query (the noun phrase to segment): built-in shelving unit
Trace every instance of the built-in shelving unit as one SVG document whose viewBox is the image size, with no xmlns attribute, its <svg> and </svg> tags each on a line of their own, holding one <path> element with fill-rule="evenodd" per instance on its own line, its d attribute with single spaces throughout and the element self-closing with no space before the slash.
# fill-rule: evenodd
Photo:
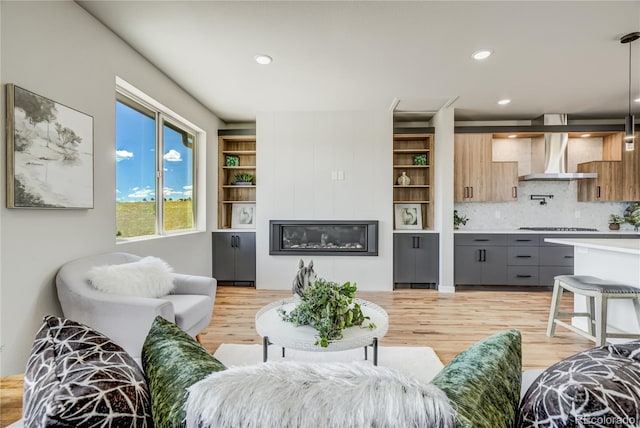
<svg viewBox="0 0 640 428">
<path fill-rule="evenodd" d="M 394 134 L 393 141 L 393 193 L 394 215 L 394 229 L 404 229 L 401 225 L 397 224 L 398 219 L 396 213 L 399 204 L 414 204 L 420 206 L 421 216 L 421 229 L 432 229 L 434 225 L 433 220 L 434 209 L 433 204 L 433 134 L 417 134 Z M 404 171 L 411 181 L 408 185 L 402 185 L 397 182 L 398 178 Z M 418 155 L 424 155 L 427 162 L 423 165 L 416 165 L 413 158 Z"/>
<path fill-rule="evenodd" d="M 256 135 L 219 135 L 218 140 L 218 158 L 219 162 L 218 175 L 218 229 L 229 229 L 232 225 L 232 211 L 234 203 L 255 203 L 256 199 Z M 235 185 L 235 174 L 248 173 L 254 177 L 253 184 L 249 185 Z M 227 159 L 230 155 L 238 158 L 238 166 L 227 166 Z"/>
</svg>

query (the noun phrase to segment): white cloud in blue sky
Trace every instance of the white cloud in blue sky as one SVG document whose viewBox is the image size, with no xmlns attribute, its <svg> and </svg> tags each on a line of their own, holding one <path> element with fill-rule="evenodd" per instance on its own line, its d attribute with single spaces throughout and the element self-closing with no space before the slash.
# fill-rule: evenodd
<svg viewBox="0 0 640 428">
<path fill-rule="evenodd" d="M 165 160 L 165 161 L 172 162 L 181 162 L 182 158 L 181 153 L 173 149 L 171 149 L 163 156 Z"/>
<path fill-rule="evenodd" d="M 119 162 L 123 160 L 133 159 L 134 155 L 132 152 L 125 150 L 116 150 L 116 161 Z"/>
<path fill-rule="evenodd" d="M 132 188 L 132 193 L 128 195 L 129 198 L 138 199 L 154 197 L 156 195 L 155 194 L 154 190 L 148 187 L 142 189 L 137 187 Z"/>
</svg>

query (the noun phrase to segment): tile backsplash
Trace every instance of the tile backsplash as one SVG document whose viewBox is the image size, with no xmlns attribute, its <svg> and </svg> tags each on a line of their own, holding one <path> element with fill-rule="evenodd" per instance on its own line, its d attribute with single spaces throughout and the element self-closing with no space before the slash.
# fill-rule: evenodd
<svg viewBox="0 0 640 428">
<path fill-rule="evenodd" d="M 608 230 L 608 219 L 610 214 L 622 215 L 629 202 L 577 202 L 577 181 L 523 181 L 518 184 L 518 200 L 506 202 L 459 202 L 454 204 L 460 215 L 468 216 L 469 220 L 465 226 L 460 226 L 460 230 L 510 230 L 522 227 L 576 227 L 595 228 L 602 231 Z M 530 200 L 530 195 L 553 195 L 553 198 L 547 198 L 547 205 L 540 205 L 539 201 Z M 620 230 L 633 230 L 633 226 L 623 223 Z"/>
</svg>

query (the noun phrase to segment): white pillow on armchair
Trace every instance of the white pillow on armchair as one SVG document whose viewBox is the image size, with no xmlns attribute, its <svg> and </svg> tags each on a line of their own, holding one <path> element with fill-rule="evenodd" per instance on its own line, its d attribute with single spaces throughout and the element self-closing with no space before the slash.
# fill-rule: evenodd
<svg viewBox="0 0 640 428">
<path fill-rule="evenodd" d="M 134 262 L 121 264 L 98 266 L 91 268 L 88 273 L 89 280 L 94 287 L 102 292 L 123 295 L 155 298 L 167 295 L 174 289 L 173 276 L 171 275 L 173 268 L 160 258 L 148 256 Z"/>
</svg>

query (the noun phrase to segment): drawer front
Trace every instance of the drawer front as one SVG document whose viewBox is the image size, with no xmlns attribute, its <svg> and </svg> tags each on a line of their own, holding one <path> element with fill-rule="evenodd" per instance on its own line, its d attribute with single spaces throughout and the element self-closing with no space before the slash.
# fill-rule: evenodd
<svg viewBox="0 0 640 428">
<path fill-rule="evenodd" d="M 563 266 L 574 267 L 574 246 L 557 246 L 555 247 L 540 247 L 540 266 Z"/>
<path fill-rule="evenodd" d="M 506 245 L 507 239 L 507 234 L 456 234 L 454 240 L 455 238 L 455 245 L 465 245 L 488 246 L 502 246 Z"/>
<path fill-rule="evenodd" d="M 553 286 L 554 282 L 554 277 L 560 275 L 573 275 L 574 271 L 572 266 L 541 266 L 539 269 L 539 284 L 546 286 Z"/>
<path fill-rule="evenodd" d="M 539 246 L 539 235 L 535 234 L 510 234 L 507 238 L 507 242 L 509 246 Z"/>
<path fill-rule="evenodd" d="M 507 280 L 508 285 L 539 285 L 539 270 L 537 266 L 509 266 L 507 272 L 508 277 Z"/>
<path fill-rule="evenodd" d="M 539 247 L 517 247 L 519 246 L 513 247 L 509 246 L 508 249 L 508 265 L 513 266 L 537 266 L 539 263 Z"/>
</svg>

